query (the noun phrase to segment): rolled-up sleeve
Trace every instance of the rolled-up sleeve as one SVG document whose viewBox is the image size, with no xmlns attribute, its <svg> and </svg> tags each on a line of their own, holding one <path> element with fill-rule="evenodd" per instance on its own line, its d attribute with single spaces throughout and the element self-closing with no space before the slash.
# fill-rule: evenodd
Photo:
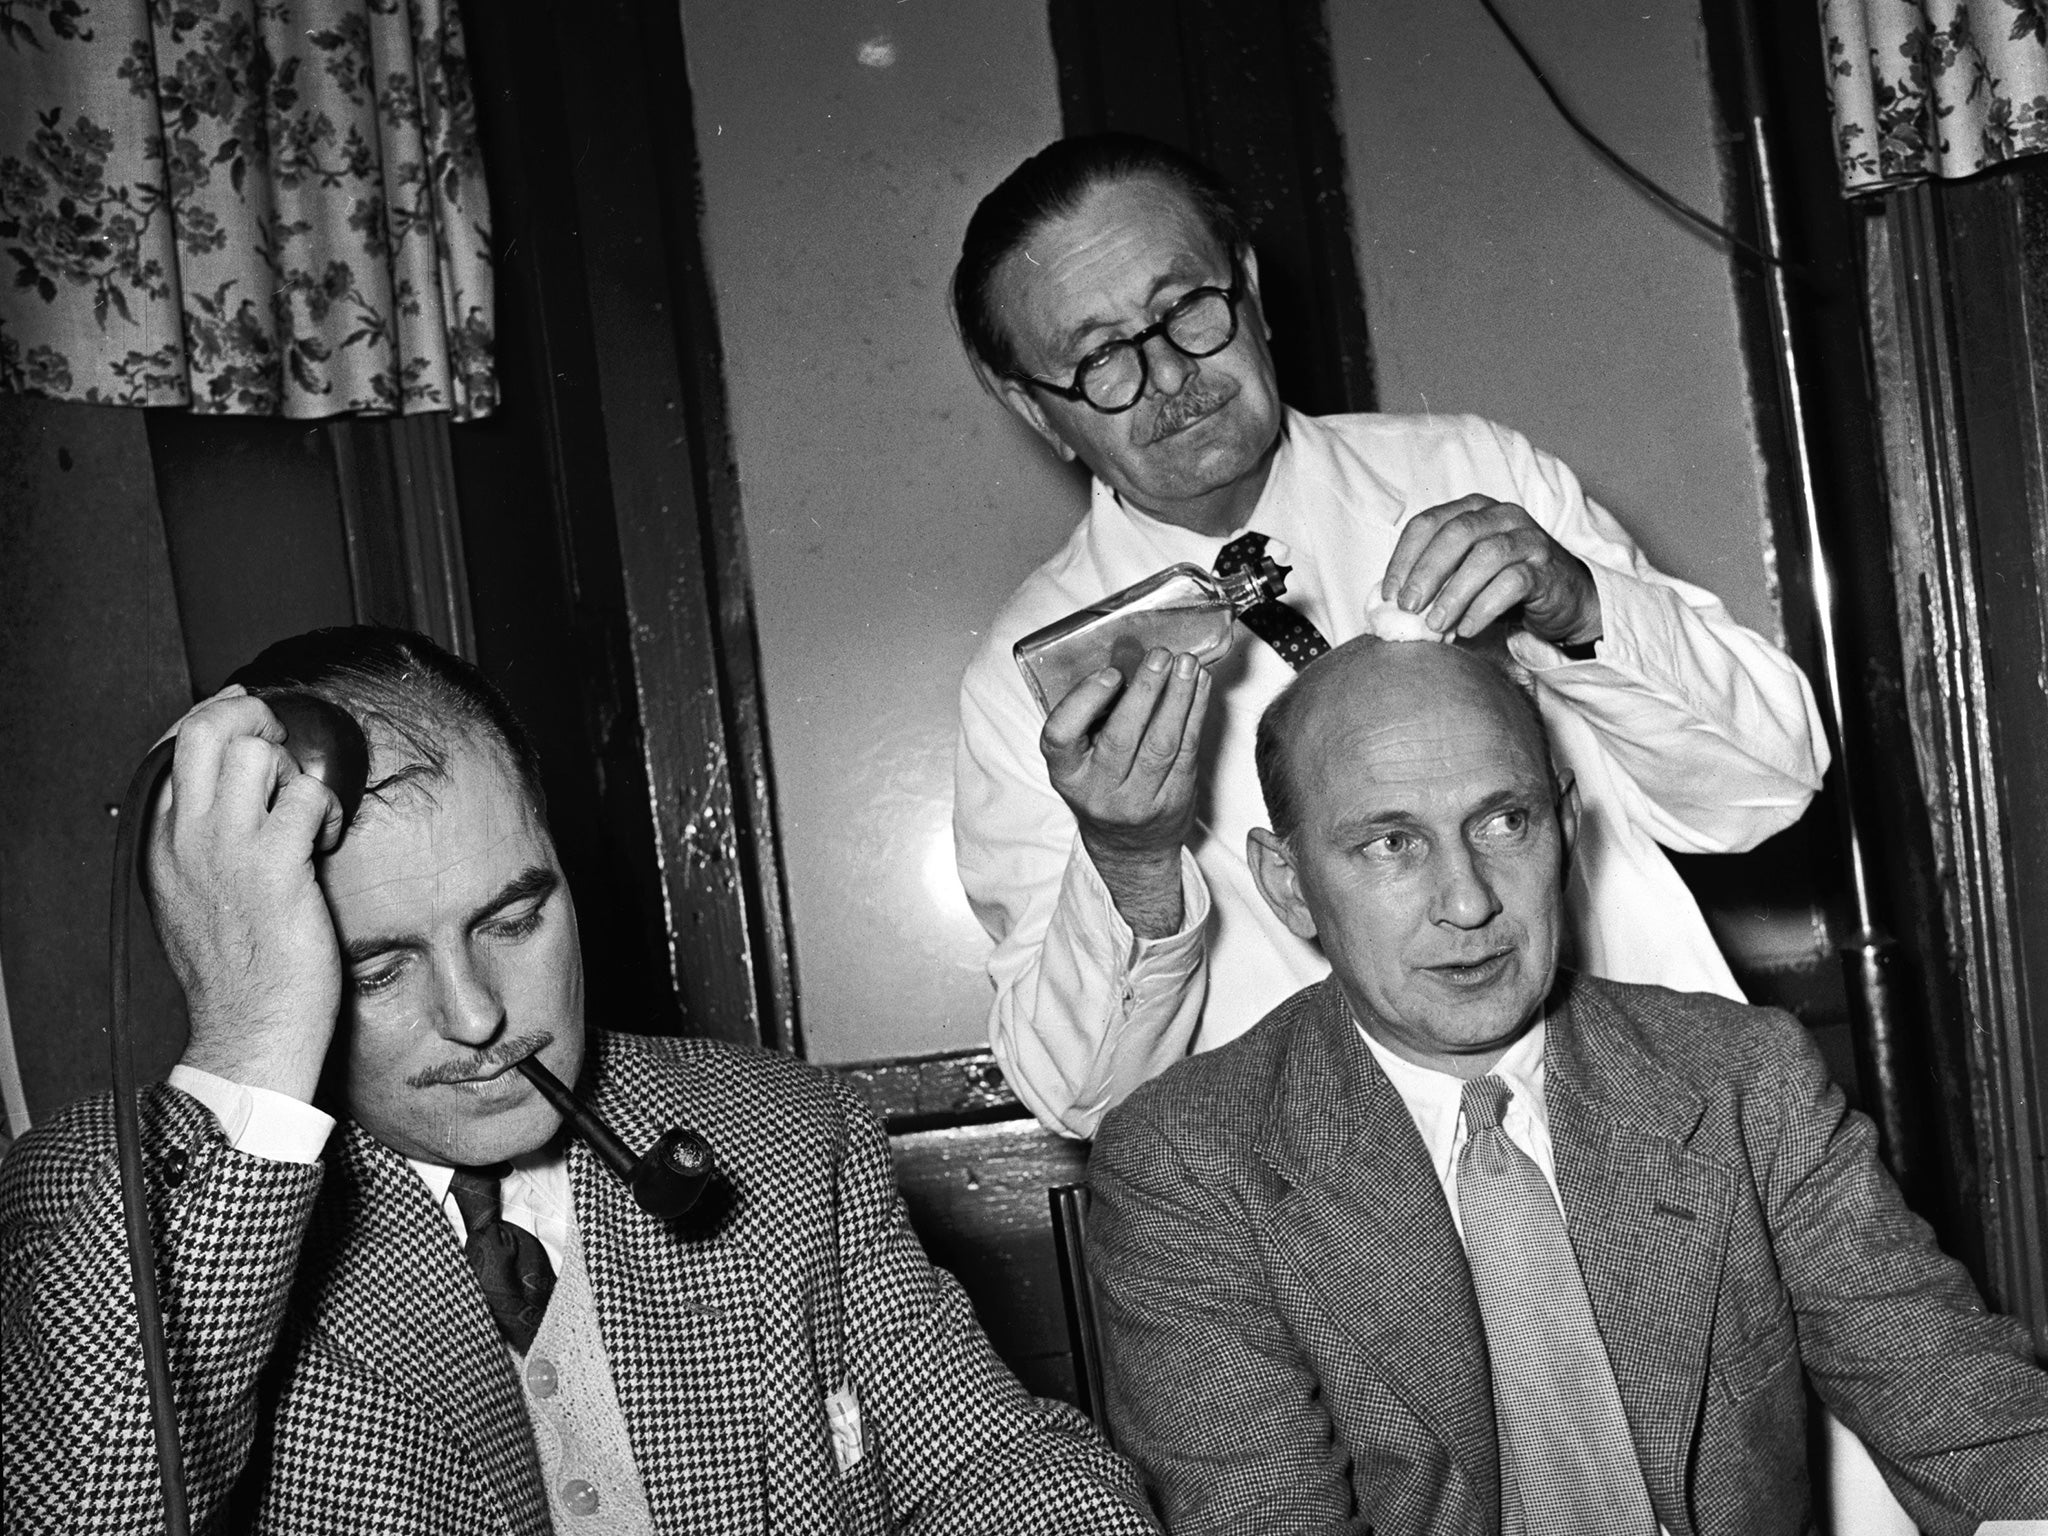
<svg viewBox="0 0 2048 1536">
<path fill-rule="evenodd" d="M 1036 744 L 1041 723 L 1020 681 L 987 667 L 985 656 L 970 668 L 962 690 L 962 730 L 956 762 L 955 845 L 963 885 L 979 920 L 996 943 L 988 968 L 995 992 L 990 1017 L 990 1044 L 1013 1090 L 1043 1123 L 1070 1136 L 1086 1137 L 1113 1103 L 1187 1053 L 1200 1021 L 1207 988 L 1206 934 L 1211 896 L 1191 853 L 1181 850 L 1184 922 L 1177 934 L 1138 941 L 1080 844 L 1075 818 L 1050 785 Z"/>
<path fill-rule="evenodd" d="M 1615 519 L 1586 495 L 1570 468 L 1496 425 L 1531 516 L 1588 565 L 1600 600 L 1604 632 L 1589 660 L 1570 660 L 1556 647 L 1523 632 L 1510 639 L 1511 650 L 1535 675 L 1539 688 L 1587 725 L 1616 767 L 1628 814 L 1668 848 L 1691 853 L 1741 851 L 1796 822 L 1819 788 L 1830 756 L 1813 692 L 1801 670 L 1779 647 L 1735 621 L 1715 595 L 1658 571 Z"/>
</svg>

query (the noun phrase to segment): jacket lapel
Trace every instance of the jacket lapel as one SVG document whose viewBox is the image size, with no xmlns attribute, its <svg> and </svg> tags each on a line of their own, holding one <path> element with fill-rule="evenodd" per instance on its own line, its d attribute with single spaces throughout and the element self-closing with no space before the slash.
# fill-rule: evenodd
<svg viewBox="0 0 2048 1536">
<path fill-rule="evenodd" d="M 671 1226 L 641 1212 L 625 1185 L 578 1140 L 569 1145 L 570 1182 L 601 1332 L 636 1460 L 658 1528 L 719 1536 L 766 1530 L 761 1267 L 758 1253 L 724 1221 L 708 1232 L 684 1222 Z M 637 1081 L 631 1057 L 611 1052 L 600 1076 L 600 1101 L 607 1118 L 631 1147 L 644 1152 L 665 1129 L 648 1111 L 656 1085 Z"/>
<path fill-rule="evenodd" d="M 509 1530 L 544 1536 L 551 1529 L 530 1424 L 510 1358 L 445 1219 L 406 1161 L 347 1121 L 329 1154 L 330 1170 L 302 1275 L 313 1276 L 307 1301 L 312 1325 L 326 1340 L 379 1375 L 393 1391 L 411 1399 L 470 1455 L 501 1507 Z"/>
<path fill-rule="evenodd" d="M 1275 1208 L 1273 1234 L 1333 1316 L 1378 1366 L 1381 1377 L 1446 1448 L 1468 1483 L 1472 1500 L 1489 1528 L 1499 1516 L 1499 1470 L 1489 1368 L 1466 1259 L 1418 1132 L 1400 1097 L 1359 1038 L 1338 986 L 1324 982 L 1289 1059 L 1260 1156 L 1291 1189 Z"/>
<path fill-rule="evenodd" d="M 1596 988 L 1577 980 L 1548 1026 L 1545 1053 L 1545 1100 L 1562 1204 L 1592 1308 L 1607 1350 L 1658 1519 L 1675 1536 L 1690 1536 L 1688 1469 L 1701 1406 L 1707 1353 L 1730 1223 L 1734 1183 L 1728 1170 L 1687 1150 L 1705 1107 L 1698 1094 L 1649 1060 L 1628 1018 Z"/>
</svg>

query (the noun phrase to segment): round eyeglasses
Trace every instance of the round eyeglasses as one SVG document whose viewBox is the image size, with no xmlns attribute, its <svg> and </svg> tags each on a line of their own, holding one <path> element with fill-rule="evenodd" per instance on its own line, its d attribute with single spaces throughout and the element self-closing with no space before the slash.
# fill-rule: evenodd
<svg viewBox="0 0 2048 1536">
<path fill-rule="evenodd" d="M 1008 370 L 1003 376 L 1070 400 L 1082 401 L 1104 414 L 1121 413 L 1138 403 L 1150 379 L 1145 347 L 1153 337 L 1162 337 L 1182 355 L 1196 359 L 1212 356 L 1230 345 L 1236 335 L 1238 320 L 1236 305 L 1241 295 L 1241 281 L 1234 262 L 1230 287 L 1199 286 L 1182 295 L 1156 322 L 1132 335 L 1106 343 L 1089 354 L 1076 367 L 1071 386 Z"/>
</svg>

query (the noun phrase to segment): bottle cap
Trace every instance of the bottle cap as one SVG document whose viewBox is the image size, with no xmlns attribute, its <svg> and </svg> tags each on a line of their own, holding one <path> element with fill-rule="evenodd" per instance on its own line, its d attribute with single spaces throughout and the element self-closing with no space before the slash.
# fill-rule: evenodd
<svg viewBox="0 0 2048 1536">
<path fill-rule="evenodd" d="M 1221 579 L 1225 594 L 1237 612 L 1280 598 L 1287 589 L 1287 579 L 1292 567 L 1279 565 L 1269 554 L 1262 553 L 1255 562 Z"/>
</svg>

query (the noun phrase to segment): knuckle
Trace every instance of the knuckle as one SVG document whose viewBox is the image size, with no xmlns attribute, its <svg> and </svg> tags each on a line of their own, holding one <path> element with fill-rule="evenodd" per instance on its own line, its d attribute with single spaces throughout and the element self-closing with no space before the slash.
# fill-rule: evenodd
<svg viewBox="0 0 2048 1536">
<path fill-rule="evenodd" d="M 1513 530 L 1503 529 L 1492 532 L 1479 541 L 1475 548 L 1503 566 L 1525 559 L 1528 552 Z"/>
</svg>

